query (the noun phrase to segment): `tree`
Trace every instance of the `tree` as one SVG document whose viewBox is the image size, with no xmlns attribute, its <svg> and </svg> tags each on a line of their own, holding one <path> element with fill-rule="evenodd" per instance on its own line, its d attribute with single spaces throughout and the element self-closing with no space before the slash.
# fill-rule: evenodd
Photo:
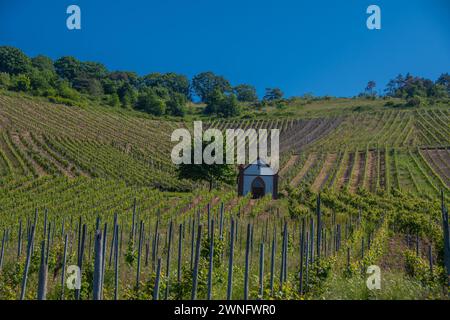
<svg viewBox="0 0 450 320">
<path fill-rule="evenodd" d="M 144 84 L 149 87 L 163 87 L 174 93 L 178 93 L 184 95 L 186 99 L 190 99 L 190 85 L 189 80 L 186 76 L 173 73 L 159 74 L 161 73 L 151 73 L 143 78 Z"/>
<path fill-rule="evenodd" d="M 182 179 L 189 179 L 195 181 L 206 181 L 209 185 L 209 191 L 211 191 L 215 182 L 219 182 L 223 183 L 230 184 L 235 182 L 236 174 L 235 168 L 231 165 L 227 164 L 207 164 L 203 163 L 201 164 L 180 164 L 177 169 L 179 178 Z M 191 154 L 191 159 L 194 159 L 194 149 L 192 141 Z M 207 144 L 207 142 L 203 141 L 202 148 L 202 154 Z"/>
<path fill-rule="evenodd" d="M 0 46 L 0 72 L 4 72 L 13 75 L 15 75 L 28 72 L 31 67 L 31 60 L 20 50 L 16 48 L 7 46 Z"/>
<path fill-rule="evenodd" d="M 136 103 L 136 109 L 141 110 L 156 116 L 160 116 L 164 114 L 166 110 L 166 104 L 164 100 L 158 96 L 155 92 L 151 90 L 147 90 L 139 95 L 138 99 Z"/>
<path fill-rule="evenodd" d="M 238 116 L 240 112 L 239 107 L 238 101 L 235 95 L 233 94 L 229 94 L 231 95 L 226 95 L 223 100 L 219 107 L 219 115 L 221 115 L 224 117 L 231 117 Z"/>
<path fill-rule="evenodd" d="M 55 67 L 56 72 L 62 79 L 66 79 L 72 82 L 76 77 L 80 76 L 81 70 L 81 62 L 74 58 L 75 57 L 63 57 L 55 61 L 54 65 Z"/>
<path fill-rule="evenodd" d="M 114 94 L 109 95 L 107 101 L 108 105 L 115 107 L 120 105 L 120 101 L 119 97 L 116 93 L 112 93 Z"/>
<path fill-rule="evenodd" d="M 66 80 L 58 80 L 60 81 L 57 81 L 55 88 L 56 87 L 58 95 L 64 98 L 76 101 L 80 101 L 80 94 L 70 86 L 70 83 Z"/>
<path fill-rule="evenodd" d="M 26 75 L 24 74 L 20 74 L 12 77 L 12 89 L 18 91 L 23 91 L 25 92 L 30 91 L 31 86 L 30 82 L 30 78 Z"/>
<path fill-rule="evenodd" d="M 49 70 L 41 70 L 33 67 L 31 71 L 28 74 L 30 80 L 31 88 L 34 90 L 35 94 L 42 95 L 44 95 L 48 90 L 52 88 L 52 86 L 56 80 L 57 77 L 55 73 Z"/>
<path fill-rule="evenodd" d="M 167 111 L 170 115 L 175 116 L 182 117 L 184 116 L 186 112 L 185 108 L 187 101 L 186 97 L 182 94 L 176 92 L 171 95 L 170 99 L 166 102 L 167 107 Z"/>
<path fill-rule="evenodd" d="M 32 65 L 32 66 L 40 71 L 44 71 L 55 72 L 54 64 L 51 58 L 47 57 L 43 55 L 39 55 L 31 59 Z"/>
<path fill-rule="evenodd" d="M 450 96 L 450 75 L 447 73 L 445 73 L 440 76 L 436 82 L 436 84 L 443 86 L 446 90 L 448 95 Z"/>
<path fill-rule="evenodd" d="M 247 84 L 242 84 L 233 88 L 233 90 L 238 100 L 238 101 L 245 102 L 254 102 L 258 101 L 258 99 L 255 87 Z"/>
<path fill-rule="evenodd" d="M 213 93 L 208 100 L 208 102 L 204 112 L 209 115 L 214 114 L 225 117 L 230 117 L 237 116 L 240 112 L 238 102 L 236 96 L 232 94 L 227 95 L 223 93 L 218 89 L 215 89 Z"/>
<path fill-rule="evenodd" d="M 90 78 L 85 75 L 82 75 L 73 79 L 72 84 L 73 88 L 77 90 L 78 91 L 89 94 L 93 96 L 99 96 L 103 94 L 103 87 L 100 82 L 100 81 L 94 78 Z"/>
<path fill-rule="evenodd" d="M 376 86 L 376 82 L 372 80 L 370 81 L 369 81 L 365 89 L 366 96 L 373 97 L 375 97 L 376 93 L 374 93 L 374 89 Z"/>
<path fill-rule="evenodd" d="M 125 107 L 134 105 L 137 99 L 137 95 L 136 91 L 133 86 L 129 83 L 126 82 L 121 85 L 117 91 L 117 93 L 122 104 Z"/>
<path fill-rule="evenodd" d="M 108 75 L 108 71 L 106 67 L 103 64 L 95 62 L 81 62 L 80 65 L 80 73 L 85 77 L 89 79 L 95 79 L 99 80 L 104 78 Z"/>
<path fill-rule="evenodd" d="M 264 97 L 263 100 L 266 101 L 272 101 L 279 100 L 283 98 L 284 94 L 279 88 L 266 88 L 266 92 Z"/>
<path fill-rule="evenodd" d="M 114 80 L 112 81 L 123 82 L 128 83 L 134 86 L 138 85 L 138 77 L 136 73 L 135 72 L 123 71 L 114 71 L 109 74 L 109 79 Z"/>
<path fill-rule="evenodd" d="M 223 93 L 230 92 L 231 90 L 231 86 L 228 80 L 227 81 L 224 77 L 215 75 L 213 72 L 206 72 L 196 75 L 192 80 L 192 88 L 195 94 L 200 97 L 202 102 L 208 102 L 208 99 L 211 97 L 215 90 L 218 90 Z"/>
</svg>

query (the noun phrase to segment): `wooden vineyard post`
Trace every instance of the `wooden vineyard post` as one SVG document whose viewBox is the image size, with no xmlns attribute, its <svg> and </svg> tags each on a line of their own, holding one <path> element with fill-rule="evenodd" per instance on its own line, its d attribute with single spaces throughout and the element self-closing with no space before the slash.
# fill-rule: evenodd
<svg viewBox="0 0 450 320">
<path fill-rule="evenodd" d="M 94 247 L 95 245 L 94 265 L 93 286 L 93 300 L 101 300 L 102 265 L 103 261 L 103 249 L 102 247 L 103 243 L 102 232 L 99 230 L 97 230 L 95 236 L 95 242 Z"/>
<path fill-rule="evenodd" d="M 303 286 L 307 289 L 308 285 L 309 271 L 309 251 L 310 253 L 309 246 L 309 236 L 308 231 L 306 231 L 305 242 L 305 278 L 304 283 L 305 281 L 305 286 Z M 305 293 L 307 291 L 303 289 L 303 293 Z"/>
<path fill-rule="evenodd" d="M 171 251 L 172 241 L 173 225 L 173 221 L 170 221 L 168 237 L 167 259 L 166 268 L 166 275 L 167 279 L 166 282 L 165 299 L 167 300 L 169 295 L 170 277 L 170 265 Z"/>
<path fill-rule="evenodd" d="M 303 218 L 302 221 L 300 239 L 300 258 L 299 277 L 299 294 L 302 295 L 303 293 L 303 267 L 304 263 L 305 243 L 305 218 Z"/>
<path fill-rule="evenodd" d="M 195 217 L 194 217 L 192 222 L 191 233 L 191 250 L 190 263 L 190 267 L 191 271 L 193 269 L 194 259 L 194 255 L 195 237 Z"/>
<path fill-rule="evenodd" d="M 115 288 L 114 293 L 114 299 L 117 300 L 118 298 L 119 278 L 119 236 L 118 238 L 119 232 L 119 226 L 117 223 L 115 226 L 115 233 L 116 235 L 114 245 L 114 260 L 115 264 L 114 281 Z"/>
<path fill-rule="evenodd" d="M 140 220 L 139 240 L 138 243 L 138 255 L 137 260 L 136 279 L 136 284 L 135 286 L 136 292 L 139 292 L 140 284 L 141 261 L 142 251 L 142 245 L 144 233 L 144 222 Z"/>
<path fill-rule="evenodd" d="M 156 275 L 155 283 L 153 293 L 153 300 L 158 300 L 159 298 L 159 288 L 160 282 L 161 264 L 161 258 L 158 258 L 157 262 Z"/>
<path fill-rule="evenodd" d="M 270 288 L 271 296 L 273 296 L 274 290 L 274 280 L 275 264 L 276 246 L 276 226 L 274 226 L 274 232 L 272 241 L 271 260 L 271 268 L 270 273 L 271 271 L 270 280 Z"/>
<path fill-rule="evenodd" d="M 220 239 L 222 242 L 223 238 L 223 232 L 224 216 L 224 204 L 222 201 L 220 209 L 220 222 L 219 231 Z"/>
<path fill-rule="evenodd" d="M 64 244 L 64 248 L 62 264 L 61 277 L 61 294 L 60 299 L 63 300 L 64 300 L 65 282 L 65 275 L 66 267 L 67 255 L 68 237 L 67 233 L 65 236 Z"/>
<path fill-rule="evenodd" d="M 209 261 L 208 280 L 208 286 L 207 299 L 210 300 L 212 299 L 212 287 L 213 269 L 214 249 L 214 219 L 212 219 L 210 223 L 211 223 L 210 228 L 211 226 L 210 237 L 210 244 Z"/>
<path fill-rule="evenodd" d="M 246 244 L 245 261 L 245 265 L 244 284 L 244 300 L 248 300 L 248 294 L 249 278 L 248 280 L 249 274 L 249 266 L 250 260 L 249 262 L 250 256 L 249 258 L 251 231 L 251 226 L 250 222 L 247 226 L 247 239 Z"/>
<path fill-rule="evenodd" d="M 259 269 L 259 299 L 263 299 L 264 293 L 264 242 L 262 241 L 260 245 L 260 250 Z"/>
<path fill-rule="evenodd" d="M 22 279 L 21 290 L 20 300 L 24 300 L 25 298 L 27 281 L 28 277 L 28 272 L 29 270 L 32 253 L 35 234 L 35 226 L 34 224 L 31 228 L 30 235 L 28 242 L 27 255 Z"/>
<path fill-rule="evenodd" d="M 113 229 L 113 233 L 111 241 L 110 253 L 109 257 L 109 261 L 108 263 L 111 268 L 112 263 L 112 259 L 115 242 L 116 237 L 118 237 L 118 235 L 116 232 L 117 218 L 118 220 L 117 212 L 115 212 L 114 215 Z"/>
<path fill-rule="evenodd" d="M 309 238 L 310 236 L 309 247 L 309 261 L 311 264 L 314 263 L 314 234 L 315 230 L 314 225 L 314 220 L 312 217 L 310 220 L 310 231 Z"/>
<path fill-rule="evenodd" d="M 197 235 L 197 239 L 195 253 L 195 258 L 193 274 L 193 284 L 192 289 L 191 300 L 196 300 L 197 298 L 198 275 L 199 269 L 200 250 L 201 244 L 201 240 L 202 224 L 199 224 L 198 227 Z"/>
<path fill-rule="evenodd" d="M 177 271 L 177 282 L 180 283 L 181 281 L 181 274 L 182 256 L 182 247 L 183 239 L 182 235 L 183 229 L 183 224 L 180 224 L 179 227 L 179 231 L 178 248 L 178 252 Z"/>
<path fill-rule="evenodd" d="M 46 245 L 45 240 L 41 240 L 41 259 L 39 271 L 38 282 L 38 290 L 37 299 L 40 300 L 46 300 L 47 286 L 47 277 L 48 271 L 46 253 Z"/>
<path fill-rule="evenodd" d="M 84 256 L 85 244 L 87 229 L 87 227 L 84 223 L 82 230 L 81 238 L 81 242 L 79 246 L 80 249 L 78 259 L 78 265 L 80 272 L 80 278 L 83 277 L 82 276 L 83 258 Z M 80 299 L 80 295 L 81 293 L 80 289 L 75 289 L 75 299 L 78 300 Z M 81 283 L 81 279 L 80 280 L 80 284 Z"/>
<path fill-rule="evenodd" d="M 228 274 L 227 295 L 227 300 L 231 300 L 232 296 L 232 292 L 233 274 L 233 257 L 234 253 L 235 229 L 235 222 L 233 218 L 231 219 L 230 240 L 230 248 L 229 259 Z"/>
<path fill-rule="evenodd" d="M 107 226 L 107 222 L 105 222 L 104 227 L 103 235 L 102 250 L 102 266 L 101 270 L 102 270 L 101 276 L 101 280 L 100 295 L 101 299 L 103 299 L 103 290 L 105 271 L 105 261 L 107 253 L 106 254 L 107 238 L 107 230 L 108 230 Z"/>
<path fill-rule="evenodd" d="M 317 243 L 316 247 L 317 253 L 317 258 L 320 258 L 321 250 L 321 242 L 322 236 L 321 232 L 322 228 L 321 215 L 321 197 L 319 192 L 317 199 L 316 209 L 317 211 L 317 235 L 316 239 Z"/>
<path fill-rule="evenodd" d="M 449 296 L 450 294 L 450 241 L 449 224 L 448 211 L 446 207 L 445 208 L 444 197 L 444 193 L 442 189 L 441 191 L 441 202 L 442 220 L 443 230 L 444 252 L 444 265 L 446 270 L 447 280 L 447 288 L 449 291 Z"/>
</svg>

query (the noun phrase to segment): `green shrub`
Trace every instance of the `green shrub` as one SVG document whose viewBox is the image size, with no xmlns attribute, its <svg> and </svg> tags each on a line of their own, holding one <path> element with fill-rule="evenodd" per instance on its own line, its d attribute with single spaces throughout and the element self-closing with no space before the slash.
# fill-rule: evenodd
<svg viewBox="0 0 450 320">
<path fill-rule="evenodd" d="M 48 98 L 50 102 L 57 104 L 62 104 L 70 106 L 76 106 L 77 104 L 76 102 L 70 99 L 64 98 L 57 96 L 49 96 Z"/>
<path fill-rule="evenodd" d="M 417 107 L 421 106 L 422 102 L 422 100 L 418 97 L 413 97 L 409 99 L 408 99 L 406 103 L 406 107 Z"/>
<path fill-rule="evenodd" d="M 8 73 L 0 72 L 0 88 L 3 89 L 8 89 L 10 87 L 11 83 L 11 79 L 9 74 Z"/>
<path fill-rule="evenodd" d="M 31 83 L 30 79 L 27 75 L 21 74 L 20 74 L 16 76 L 13 76 L 12 81 L 12 89 L 16 91 L 23 91 L 25 92 L 30 91 L 31 87 Z"/>
</svg>

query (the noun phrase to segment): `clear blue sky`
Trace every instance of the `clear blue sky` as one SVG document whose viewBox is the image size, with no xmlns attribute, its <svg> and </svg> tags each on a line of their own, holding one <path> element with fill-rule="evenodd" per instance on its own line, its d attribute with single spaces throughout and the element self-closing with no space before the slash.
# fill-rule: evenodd
<svg viewBox="0 0 450 320">
<path fill-rule="evenodd" d="M 66 55 L 72 55 L 82 60 L 103 62 L 110 70 L 130 70 L 142 75 L 152 72 L 177 72 L 191 77 L 197 73 L 210 70 L 225 76 L 234 84 L 249 83 L 256 86 L 260 95 L 268 87 L 279 87 L 289 96 L 311 92 L 317 95 L 351 96 L 361 91 L 369 80 L 375 80 L 380 88 L 396 74 L 408 72 L 435 79 L 443 72 L 450 72 L 450 0 L 444 0 L 227 0 L 145 0 L 139 1 L 107 0 L 0 0 L 0 45 L 10 45 L 18 47 L 31 56 L 42 54 L 55 58 Z M 82 31 L 69 31 L 66 27 L 66 8 L 71 4 L 80 5 L 82 12 Z M 371 31 L 366 28 L 366 8 L 371 4 L 380 5 L 382 12 L 382 31 Z"/>
</svg>

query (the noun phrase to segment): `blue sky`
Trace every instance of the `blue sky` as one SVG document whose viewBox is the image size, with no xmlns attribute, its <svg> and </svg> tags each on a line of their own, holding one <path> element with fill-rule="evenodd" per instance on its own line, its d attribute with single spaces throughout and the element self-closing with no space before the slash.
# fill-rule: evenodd
<svg viewBox="0 0 450 320">
<path fill-rule="evenodd" d="M 103 62 L 110 70 L 131 70 L 143 75 L 152 72 L 177 72 L 191 77 L 199 72 L 211 70 L 228 78 L 233 84 L 248 83 L 255 85 L 261 95 L 266 87 L 279 87 L 289 96 L 311 92 L 318 95 L 352 96 L 361 91 L 369 80 L 375 80 L 380 88 L 396 74 L 409 72 L 434 79 L 444 72 L 450 72 L 450 1 L 446 0 L 276 0 L 146 0 L 138 1 L 70 0 L 0 0 L 0 45 L 12 45 L 20 48 L 28 55 L 46 54 L 54 59 L 69 54 L 82 60 Z M 382 30 L 372 32 L 366 28 L 366 8 L 371 4 L 380 5 L 382 12 Z M 82 31 L 69 31 L 66 27 L 66 8 L 71 4 L 79 5 L 82 12 Z"/>
</svg>

